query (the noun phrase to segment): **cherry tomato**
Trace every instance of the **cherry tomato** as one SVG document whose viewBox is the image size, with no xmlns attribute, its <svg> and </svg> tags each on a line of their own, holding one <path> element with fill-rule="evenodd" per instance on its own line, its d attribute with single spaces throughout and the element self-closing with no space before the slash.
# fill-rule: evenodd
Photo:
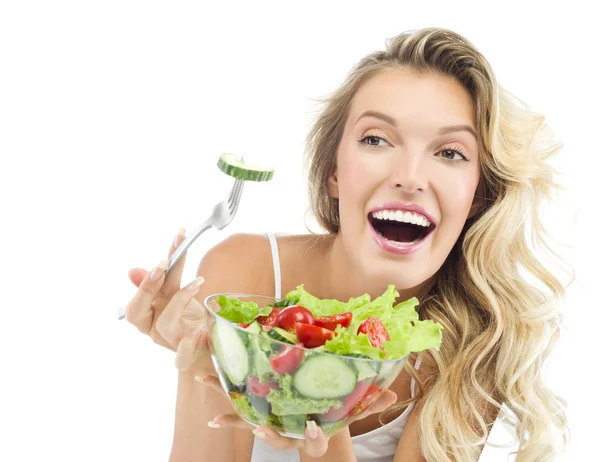
<svg viewBox="0 0 600 462">
<path fill-rule="evenodd" d="M 385 351 L 382 346 L 384 341 L 389 341 L 390 339 L 389 335 L 384 325 L 378 318 L 374 317 L 370 317 L 361 324 L 358 329 L 357 334 L 362 333 L 367 335 L 370 342 L 373 346 L 381 349 Z"/>
<path fill-rule="evenodd" d="M 270 358 L 270 362 L 271 366 L 276 373 L 280 375 L 289 374 L 293 373 L 300 365 L 304 356 L 304 352 L 301 348 L 297 348 L 292 346 L 287 346 Z M 296 347 L 303 347 L 303 343 L 298 343 Z"/>
<path fill-rule="evenodd" d="M 277 326 L 287 330 L 293 330 L 297 322 L 309 324 L 311 325 L 314 324 L 314 318 L 311 312 L 306 308 L 298 305 L 294 305 L 286 308 L 282 310 L 277 319 Z"/>
<path fill-rule="evenodd" d="M 276 324 L 277 319 L 279 315 L 282 310 L 279 308 L 272 308 L 272 310 L 268 316 L 260 316 L 255 319 L 260 324 L 263 331 L 268 331 L 272 329 Z"/>
<path fill-rule="evenodd" d="M 354 390 L 342 400 L 342 407 L 337 409 L 332 406 L 323 416 L 323 420 L 330 421 L 337 421 L 342 419 L 357 416 L 371 406 L 384 390 L 375 385 L 365 381 L 359 381 Z"/>
<path fill-rule="evenodd" d="M 250 390 L 253 393 L 257 396 L 264 398 L 268 395 L 271 389 L 279 389 L 279 384 L 271 382 L 267 382 L 261 383 L 257 376 L 249 376 L 247 382 L 247 386 Z"/>
<path fill-rule="evenodd" d="M 246 323 L 238 323 L 239 326 L 245 329 L 245 328 L 249 327 L 250 324 Z"/>
<path fill-rule="evenodd" d="M 319 317 L 315 319 L 315 325 L 331 330 L 335 330 L 338 324 L 342 326 L 342 327 L 347 328 L 351 322 L 353 313 L 349 312 L 339 314 Z"/>
<path fill-rule="evenodd" d="M 305 323 L 297 322 L 295 325 L 295 332 L 299 342 L 303 343 L 306 348 L 314 348 L 325 344 L 325 342 L 333 337 L 335 333 L 331 330 Z"/>
</svg>

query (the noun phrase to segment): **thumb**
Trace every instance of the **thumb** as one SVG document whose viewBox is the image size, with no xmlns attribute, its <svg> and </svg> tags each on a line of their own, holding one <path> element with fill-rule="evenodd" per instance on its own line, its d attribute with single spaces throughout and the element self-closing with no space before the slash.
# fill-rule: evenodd
<svg viewBox="0 0 600 462">
<path fill-rule="evenodd" d="M 148 273 L 148 271 L 141 268 L 134 268 L 130 270 L 129 269 L 128 276 L 129 278 L 132 283 L 137 287 L 139 287 L 141 283 L 144 279 Z"/>
</svg>

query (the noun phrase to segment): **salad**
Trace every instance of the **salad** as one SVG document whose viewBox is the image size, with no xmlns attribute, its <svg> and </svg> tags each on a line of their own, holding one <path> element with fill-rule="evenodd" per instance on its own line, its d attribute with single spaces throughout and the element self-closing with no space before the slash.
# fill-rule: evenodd
<svg viewBox="0 0 600 462">
<path fill-rule="evenodd" d="M 347 425 L 347 421 L 366 410 L 395 379 L 401 370 L 408 354 L 440 346 L 442 325 L 429 320 L 419 320 L 416 308 L 418 301 L 415 297 L 394 306 L 398 293 L 391 284 L 383 295 L 372 300 L 368 294 L 344 302 L 336 300 L 321 300 L 308 293 L 302 285 L 286 295 L 286 299 L 261 307 L 256 302 L 220 295 L 215 297 L 220 308 L 212 328 L 213 360 L 223 384 L 239 414 L 253 424 L 270 426 L 290 436 L 303 437 L 306 420 L 315 420 L 327 436 Z"/>
</svg>

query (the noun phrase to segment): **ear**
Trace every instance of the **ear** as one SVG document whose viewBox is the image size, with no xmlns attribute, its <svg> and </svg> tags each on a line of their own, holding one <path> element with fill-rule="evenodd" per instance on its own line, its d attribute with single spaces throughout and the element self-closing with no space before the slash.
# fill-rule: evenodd
<svg viewBox="0 0 600 462">
<path fill-rule="evenodd" d="M 328 182 L 328 190 L 331 196 L 335 198 L 339 198 L 339 189 L 337 177 L 337 171 L 336 171 L 329 177 Z"/>
</svg>

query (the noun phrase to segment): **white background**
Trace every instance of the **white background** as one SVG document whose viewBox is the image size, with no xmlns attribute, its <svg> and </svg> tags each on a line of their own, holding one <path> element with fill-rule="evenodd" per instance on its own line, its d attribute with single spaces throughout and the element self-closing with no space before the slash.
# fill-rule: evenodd
<svg viewBox="0 0 600 462">
<path fill-rule="evenodd" d="M 472 41 L 490 61 L 500 83 L 545 115 L 566 147 L 554 162 L 567 188 L 560 207 L 547 215 L 549 228 L 569 247 L 556 247 L 575 267 L 579 281 L 569 289 L 564 332 L 548 366 L 547 382 L 568 400 L 572 438 L 565 461 L 592 460 L 596 451 L 598 404 L 592 373 L 598 358 L 598 304 L 592 292 L 596 287 L 598 248 L 591 217 L 597 210 L 599 105 L 596 22 L 582 2 L 571 1 L 554 8 L 547 2 L 328 2 L 218 3 L 116 0 L 34 2 L 14 0 L 0 5 L 0 156 L 2 292 L 0 424 L 1 428 L 0 461 L 167 461 L 172 439 L 177 377 L 172 352 L 159 348 L 125 321 L 116 321 L 116 312 L 135 293 L 126 273 L 132 267 L 152 268 L 165 256 L 178 227 L 195 228 L 229 189 L 232 182 L 214 166 L 221 152 L 238 152 L 276 167 L 276 178 L 272 183 L 248 184 L 236 219 L 224 232 L 208 231 L 190 248 L 183 284 L 191 281 L 203 252 L 222 238 L 234 232 L 303 232 L 306 203 L 302 168 L 303 146 L 313 99 L 333 90 L 362 55 L 383 47 L 385 39 L 406 30 L 429 26 L 452 28 Z M 484 461 L 503 460 L 493 450 L 480 458 Z"/>
</svg>

